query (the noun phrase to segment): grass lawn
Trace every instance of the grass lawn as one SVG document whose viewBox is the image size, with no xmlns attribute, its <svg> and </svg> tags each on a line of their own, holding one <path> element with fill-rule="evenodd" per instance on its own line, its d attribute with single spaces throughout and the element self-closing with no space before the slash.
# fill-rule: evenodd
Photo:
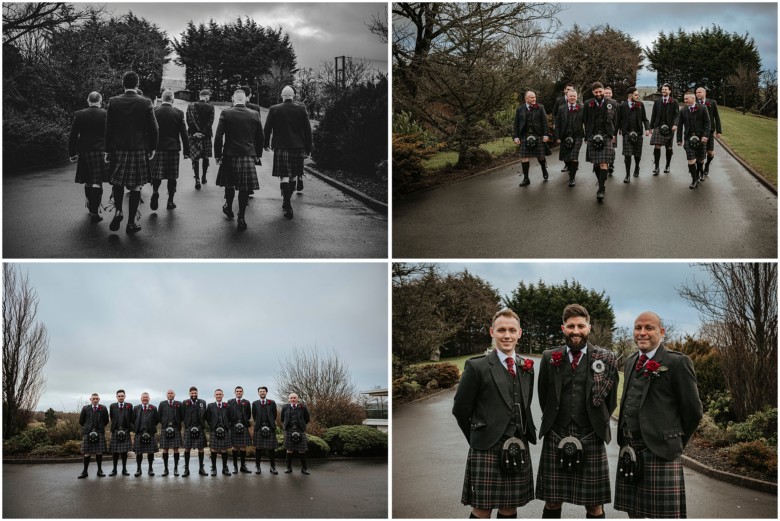
<svg viewBox="0 0 780 521">
<path fill-rule="evenodd" d="M 448 166 L 457 163 L 458 157 L 458 153 L 454 151 L 444 151 L 436 154 L 427 160 L 423 161 L 424 168 L 429 171 L 439 170 Z M 511 137 L 505 137 L 480 145 L 480 147 L 489 152 L 495 157 L 501 156 L 508 152 L 513 151 L 517 148 Z"/>
<path fill-rule="evenodd" d="M 774 186 L 778 187 L 777 174 L 777 120 L 748 114 L 743 115 L 739 112 L 730 108 L 718 107 L 724 133 L 721 138 L 731 149 L 763 176 Z M 719 153 L 716 146 L 716 162 Z"/>
</svg>

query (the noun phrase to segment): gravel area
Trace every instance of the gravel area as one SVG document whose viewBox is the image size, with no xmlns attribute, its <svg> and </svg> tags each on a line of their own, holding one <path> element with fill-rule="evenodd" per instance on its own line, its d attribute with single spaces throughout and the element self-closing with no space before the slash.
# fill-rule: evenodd
<svg viewBox="0 0 780 521">
<path fill-rule="evenodd" d="M 362 192 L 379 201 L 386 203 L 388 202 L 388 181 L 386 176 L 381 176 L 377 175 L 373 172 L 359 173 L 342 170 L 331 170 L 318 167 L 313 161 L 306 164 L 325 175 Z"/>
<path fill-rule="evenodd" d="M 777 475 L 764 473 L 743 467 L 734 465 L 725 457 L 720 455 L 717 448 L 709 446 L 700 436 L 694 436 L 690 441 L 684 450 L 684 454 L 696 460 L 701 463 L 718 470 L 774 483 L 777 483 Z"/>
</svg>

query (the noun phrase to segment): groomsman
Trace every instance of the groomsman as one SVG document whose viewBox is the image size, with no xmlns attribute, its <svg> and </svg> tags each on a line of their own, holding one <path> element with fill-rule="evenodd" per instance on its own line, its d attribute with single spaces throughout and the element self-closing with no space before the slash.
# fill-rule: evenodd
<svg viewBox="0 0 780 521">
<path fill-rule="evenodd" d="M 637 316 L 634 325 L 634 339 L 639 351 L 628 357 L 625 364 L 623 389 L 618 424 L 618 442 L 621 447 L 616 481 L 615 510 L 627 512 L 631 518 L 687 518 L 684 477 L 681 453 L 697 428 L 703 414 L 702 404 L 699 398 L 696 378 L 692 362 L 686 355 L 668 349 L 662 344 L 665 332 L 661 318 L 655 313 L 648 311 Z"/>
<path fill-rule="evenodd" d="M 684 146 L 688 163 L 688 167 L 692 182 L 689 188 L 693 189 L 697 187 L 699 181 L 704 181 L 703 165 L 706 154 L 706 146 L 711 134 L 711 126 L 707 107 L 696 103 L 694 93 L 689 91 L 684 96 L 685 108 L 681 111 L 677 133 L 678 146 Z"/>
<path fill-rule="evenodd" d="M 168 199 L 167 206 L 168 210 L 176 208 L 173 200 L 176 190 L 179 171 L 179 158 L 183 143 L 184 158 L 189 160 L 189 144 L 183 112 L 173 106 L 174 95 L 171 90 L 165 90 L 162 94 L 162 104 L 154 110 L 159 127 L 159 135 L 156 155 L 151 163 L 151 172 L 153 191 L 150 204 L 150 210 L 158 210 L 159 188 L 163 179 L 167 180 Z"/>
<path fill-rule="evenodd" d="M 189 105 L 186 114 L 190 146 L 190 156 L 192 160 L 196 189 L 201 190 L 201 180 L 199 176 L 199 159 L 203 159 L 202 183 L 207 184 L 206 174 L 209 166 L 209 157 L 213 157 L 212 130 L 216 108 L 208 103 L 211 93 L 208 89 L 202 89 L 199 94 L 199 101 Z"/>
<path fill-rule="evenodd" d="M 659 168 L 661 152 L 660 150 L 663 145 L 666 149 L 666 165 L 663 173 L 670 173 L 670 164 L 673 153 L 672 149 L 674 134 L 677 130 L 679 118 L 679 104 L 677 100 L 670 95 L 672 87 L 668 84 L 664 84 L 661 89 L 662 97 L 655 100 L 650 121 L 650 127 L 653 129 L 650 144 L 654 147 L 654 166 L 653 175 L 659 175 Z"/>
<path fill-rule="evenodd" d="M 99 92 L 91 92 L 88 96 L 88 108 L 75 112 L 69 138 L 69 155 L 72 162 L 78 161 L 75 182 L 84 184 L 84 189 L 91 223 L 96 223 L 104 220 L 99 214 L 102 199 L 103 183 L 109 181 L 109 174 L 108 167 L 104 160 L 105 154 L 105 130 L 106 110 L 101 108 L 102 97 Z"/>
<path fill-rule="evenodd" d="M 275 452 L 278 445 L 276 434 L 277 412 L 277 405 L 273 400 L 267 399 L 268 388 L 264 386 L 258 387 L 258 394 L 260 398 L 252 403 L 252 415 L 254 419 L 254 441 L 256 465 L 256 474 L 261 474 L 261 469 L 260 464 L 262 451 L 267 449 L 270 465 L 270 472 L 275 475 L 278 473 L 275 467 Z"/>
<path fill-rule="evenodd" d="M 124 94 L 112 97 L 107 106 L 105 138 L 107 154 L 105 160 L 111 162 L 111 182 L 113 186 L 113 198 L 115 209 L 115 215 L 109 227 L 110 231 L 118 231 L 123 217 L 123 208 L 124 186 L 129 190 L 129 217 L 126 227 L 126 233 L 132 234 L 142 230 L 135 222 L 141 195 L 141 187 L 150 180 L 149 162 L 154 158 L 157 145 L 159 131 L 151 100 L 140 95 L 136 91 L 138 84 L 138 75 L 132 70 L 123 75 Z"/>
<path fill-rule="evenodd" d="M 228 469 L 228 450 L 231 446 L 230 426 L 232 418 L 227 403 L 222 401 L 224 395 L 222 389 L 217 389 L 214 394 L 216 401 L 209 404 L 206 410 L 205 418 L 210 428 L 211 476 L 216 476 L 217 472 L 216 467 L 217 458 L 218 454 L 222 453 L 222 474 L 226 476 L 232 475 Z"/>
<path fill-rule="evenodd" d="M 608 165 L 614 162 L 614 154 L 613 139 L 615 135 L 614 115 L 617 110 L 614 100 L 605 100 L 603 85 L 599 82 L 595 82 L 592 86 L 592 92 L 594 97 L 585 103 L 585 137 L 587 141 L 587 156 L 596 169 L 598 184 L 597 198 L 599 202 L 603 201 L 605 193 L 605 183 L 608 176 Z"/>
<path fill-rule="evenodd" d="M 308 447 L 307 442 L 306 427 L 310 419 L 309 411 L 306 405 L 299 402 L 298 395 L 292 392 L 289 396 L 289 403 L 284 405 L 281 412 L 281 417 L 284 434 L 284 441 L 286 449 L 287 467 L 284 473 L 291 473 L 293 453 L 296 452 L 300 455 L 301 463 L 301 472 L 306 475 L 310 474 L 307 468 L 306 453 Z"/>
<path fill-rule="evenodd" d="M 613 123 L 617 131 L 617 114 L 620 107 L 622 103 L 620 101 L 613 98 L 613 92 L 611 86 L 604 86 L 604 97 L 606 101 L 614 103 L 615 109 L 613 112 Z M 610 178 L 614 170 L 614 162 L 608 165 L 608 174 Z M 617 148 L 617 132 L 613 137 L 613 148 Z"/>
<path fill-rule="evenodd" d="M 141 396 L 141 404 L 136 406 L 134 410 L 134 452 L 136 453 L 137 469 L 134 477 L 138 477 L 142 475 L 141 467 L 143 459 L 143 454 L 148 454 L 148 476 L 154 476 L 153 468 L 154 454 L 158 450 L 158 445 L 156 439 L 156 433 L 157 425 L 160 421 L 158 411 L 153 405 L 149 404 L 150 399 L 148 393 L 144 392 Z"/>
<path fill-rule="evenodd" d="M 516 145 L 521 145 L 520 153 L 523 178 L 519 186 L 526 186 L 531 183 L 528 177 L 530 166 L 530 157 L 536 157 L 541 167 L 544 181 L 547 181 L 549 176 L 546 165 L 545 152 L 545 144 L 549 139 L 547 117 L 544 106 L 536 103 L 536 94 L 530 90 L 525 93 L 525 103 L 519 106 L 516 110 L 514 122 L 513 139 Z"/>
<path fill-rule="evenodd" d="M 563 93 L 561 97 L 556 98 L 552 111 L 554 130 L 557 136 L 557 120 L 558 114 L 562 106 L 566 105 L 568 101 L 568 94 L 569 90 L 573 90 L 574 86 L 571 84 L 566 84 L 563 89 Z M 568 170 L 568 165 L 565 164 L 563 169 L 560 171 L 565 172 L 569 171 Z"/>
<path fill-rule="evenodd" d="M 636 87 L 630 87 L 627 91 L 627 102 L 620 105 L 617 112 L 617 129 L 623 136 L 623 142 L 622 153 L 624 157 L 626 173 L 623 183 L 630 183 L 632 155 L 634 157 L 635 165 L 633 176 L 639 177 L 639 166 L 642 154 L 643 134 L 650 136 L 649 125 L 644 105 L 639 99 L 639 93 Z"/>
<path fill-rule="evenodd" d="M 185 431 L 184 440 L 184 458 L 185 466 L 182 476 L 186 477 L 190 475 L 189 467 L 190 455 L 190 451 L 194 448 L 198 450 L 199 468 L 199 474 L 203 476 L 208 475 L 204 469 L 204 449 L 206 445 L 206 427 L 207 423 L 205 419 L 206 407 L 206 401 L 198 398 L 198 389 L 192 385 L 189 389 L 190 399 L 183 402 L 182 406 L 184 410 L 183 421 Z"/>
<path fill-rule="evenodd" d="M 568 101 L 558 109 L 555 125 L 557 143 L 560 143 L 559 159 L 563 161 L 569 174 L 569 187 L 575 186 L 575 178 L 579 163 L 578 159 L 584 136 L 584 115 L 583 106 L 577 102 L 577 92 L 571 87 L 568 91 Z"/>
<path fill-rule="evenodd" d="M 696 90 L 697 103 L 706 107 L 709 113 L 711 124 L 710 133 L 707 143 L 707 157 L 706 164 L 704 168 L 704 175 L 709 175 L 709 166 L 714 157 L 714 151 L 715 137 L 720 137 L 722 134 L 721 122 L 718 111 L 717 102 L 713 99 L 706 97 L 706 89 L 703 87 L 698 87 Z"/>
<path fill-rule="evenodd" d="M 243 398 L 243 389 L 240 385 L 235 388 L 235 398 L 229 400 L 228 404 L 231 420 L 231 439 L 233 446 L 232 461 L 233 459 L 233 473 L 239 473 L 238 458 L 240 452 L 240 459 L 241 463 L 240 472 L 245 473 L 252 473 L 246 466 L 246 447 L 251 444 L 249 429 L 251 421 L 251 405 L 249 401 Z"/>
<path fill-rule="evenodd" d="M 116 392 L 117 402 L 109 406 L 109 413 L 111 425 L 111 438 L 109 449 L 113 456 L 113 471 L 108 475 L 113 476 L 117 475 L 117 464 L 121 454 L 122 463 L 122 475 L 129 476 L 126 467 L 128 453 L 131 449 L 131 438 L 130 434 L 134 425 L 133 410 L 132 404 L 125 402 L 126 392 L 121 389 Z"/>
<path fill-rule="evenodd" d="M 244 91 L 246 95 L 246 107 L 258 113 L 258 115 L 261 115 L 261 108 L 259 105 L 250 102 L 253 95 L 250 85 L 243 85 L 238 88 Z M 250 189 L 248 193 L 250 197 L 254 194 L 254 190 Z M 258 158 L 256 162 L 257 165 L 261 165 L 261 160 Z"/>
<path fill-rule="evenodd" d="M 182 445 L 181 428 L 183 417 L 183 408 L 181 402 L 175 400 L 175 393 L 171 388 L 166 392 L 167 400 L 160 402 L 158 407 L 161 427 L 161 439 L 160 443 L 164 464 L 164 471 L 162 476 L 168 476 L 169 449 L 173 447 L 174 453 L 174 475 L 179 476 L 178 468 L 179 458 L 179 449 Z"/>
<path fill-rule="evenodd" d="M 91 405 L 84 406 L 80 414 L 79 423 L 82 429 L 83 438 L 82 440 L 81 451 L 83 455 L 83 470 L 77 479 L 83 479 L 89 476 L 87 470 L 92 454 L 96 455 L 97 469 L 97 477 L 104 477 L 105 475 L 102 470 L 102 455 L 106 448 L 105 439 L 105 428 L 109 421 L 108 412 L 105 407 L 99 404 L 100 399 L 98 393 L 93 393 L 90 398 Z"/>
</svg>

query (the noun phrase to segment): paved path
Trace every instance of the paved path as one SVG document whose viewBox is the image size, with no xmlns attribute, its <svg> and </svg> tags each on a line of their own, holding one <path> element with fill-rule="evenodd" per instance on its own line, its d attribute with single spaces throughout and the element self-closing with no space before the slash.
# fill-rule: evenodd
<svg viewBox="0 0 780 521">
<path fill-rule="evenodd" d="M 76 479 L 82 468 L 81 464 L 67 464 L 3 465 L 3 518 L 46 518 L 273 518 L 388 518 L 387 478 L 388 466 L 386 462 L 351 460 L 324 462 L 310 459 L 311 476 L 299 473 L 299 463 L 294 464 L 295 473 L 288 475 L 281 472 L 276 477 L 267 472 L 267 461 L 263 461 L 264 471 L 261 475 L 240 474 L 236 476 L 201 477 L 196 473 L 186 478 L 170 476 L 162 477 L 162 460 L 158 457 L 155 461 L 155 477 L 149 477 L 145 473 L 138 478 L 120 476 L 100 478 L 95 477 L 95 462 L 91 463 L 89 479 Z M 130 467 L 132 473 L 135 469 L 134 462 Z"/>
<path fill-rule="evenodd" d="M 470 507 L 464 506 L 460 502 L 468 445 L 451 412 L 455 392 L 454 388 L 426 400 L 393 409 L 393 518 L 469 518 Z M 715 480 L 686 468 L 684 472 L 687 492 L 688 518 L 777 518 L 777 496 L 739 487 Z M 541 518 L 544 501 L 534 500 L 518 511 L 520 518 Z M 613 491 L 618 448 L 613 422 L 613 441 L 607 447 Z M 563 518 L 585 518 L 585 507 L 564 504 Z M 535 480 L 541 453 L 541 442 L 530 446 Z M 611 503 L 604 508 L 607 518 L 627 517 L 626 513 L 613 510 Z M 541 410 L 535 396 L 532 409 L 537 427 L 541 422 Z"/>
<path fill-rule="evenodd" d="M 134 236 L 126 235 L 124 229 L 129 213 L 125 202 L 125 218 L 118 233 L 110 232 L 108 228 L 113 213 L 104 212 L 104 222 L 90 225 L 84 202 L 83 185 L 73 183 L 76 167 L 74 163 L 3 178 L 3 257 L 8 258 L 387 258 L 388 245 L 388 220 L 386 216 L 312 176 L 304 177 L 304 192 L 293 194 L 294 220 L 284 218 L 281 208 L 282 201 L 278 182 L 271 177 L 273 152 L 264 152 L 262 166 L 257 169 L 260 188 L 250 200 L 246 215 L 248 230 L 237 232 L 235 220 L 227 220 L 222 212 L 224 189 L 214 185 L 218 168 L 213 157 L 207 176 L 209 182 L 199 191 L 195 191 L 191 163 L 181 158 L 175 210 L 166 210 L 167 190 L 165 181 L 160 187 L 160 208 L 153 212 L 149 207 L 152 190 L 150 184 L 143 187 L 140 224 L 143 229 Z M 107 204 L 110 193 L 110 185 L 104 184 L 103 204 Z M 222 107 L 217 107 L 215 127 Z M 234 213 L 239 207 L 235 197 Z"/>
<path fill-rule="evenodd" d="M 581 151 L 576 187 L 568 188 L 568 174 L 562 172 L 557 149 L 548 159 L 549 181 L 543 184 L 537 159 L 531 159 L 530 186 L 519 188 L 521 164 L 513 164 L 483 175 L 430 191 L 396 199 L 393 206 L 393 258 L 775 258 L 777 251 L 777 197 L 764 187 L 718 145 L 709 178 L 697 189 L 691 190 L 684 149 L 675 145 L 670 174 L 652 175 L 652 148 L 645 136 L 640 177 L 623 184 L 625 169 L 622 158 L 622 141 L 619 141 L 615 175 L 607 180 L 606 199 L 602 205 L 595 200 L 597 184 L 589 163 L 584 162 L 585 146 Z M 666 160 L 662 150 L 661 168 Z"/>
</svg>

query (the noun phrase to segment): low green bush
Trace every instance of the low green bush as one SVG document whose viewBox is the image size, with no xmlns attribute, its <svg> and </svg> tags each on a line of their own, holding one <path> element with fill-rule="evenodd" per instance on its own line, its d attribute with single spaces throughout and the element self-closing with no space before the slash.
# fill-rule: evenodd
<svg viewBox="0 0 780 521">
<path fill-rule="evenodd" d="M 81 440 L 83 436 L 81 430 L 81 429 L 77 423 L 69 421 L 62 421 L 64 422 L 59 422 L 53 427 L 48 430 L 48 434 L 52 444 L 60 445 L 70 440 Z"/>
<path fill-rule="evenodd" d="M 414 367 L 410 372 L 410 379 L 414 380 L 422 386 L 428 386 L 429 382 L 435 380 L 439 388 L 449 388 L 459 382 L 460 374 L 457 365 L 447 362 L 440 362 L 442 363 L 427 364 Z"/>
<path fill-rule="evenodd" d="M 721 453 L 726 455 L 733 464 L 741 466 L 774 475 L 777 471 L 777 452 L 776 448 L 770 447 L 760 441 L 753 441 L 751 442 L 742 442 L 727 448 L 721 449 Z"/>
<path fill-rule="evenodd" d="M 706 411 L 718 425 L 725 426 L 731 421 L 735 419 L 732 411 L 731 410 L 731 396 L 729 391 L 716 391 L 711 394 L 706 406 Z"/>
<path fill-rule="evenodd" d="M 38 446 L 47 445 L 51 445 L 51 441 L 49 438 L 47 429 L 41 426 L 28 429 L 14 436 L 3 443 L 3 450 L 5 454 L 25 454 L 29 453 Z"/>
<path fill-rule="evenodd" d="M 698 433 L 704 440 L 707 444 L 716 447 L 724 447 L 730 445 L 735 442 L 733 435 L 724 428 L 720 427 L 709 414 L 704 414 L 698 428 Z"/>
<path fill-rule="evenodd" d="M 63 456 L 80 455 L 81 453 L 81 440 L 70 440 L 66 442 L 61 446 L 61 451 Z"/>
<path fill-rule="evenodd" d="M 64 455 L 63 452 L 62 446 L 56 445 L 40 445 L 32 450 L 30 453 L 30 456 L 35 457 L 59 457 Z"/>
<path fill-rule="evenodd" d="M 3 149 L 8 152 L 3 154 L 3 168 L 5 172 L 11 172 L 30 167 L 47 164 L 60 160 L 67 159 L 68 129 L 63 127 L 56 123 L 30 112 L 23 114 L 13 109 L 5 108 L 3 116 Z"/>
<path fill-rule="evenodd" d="M 323 437 L 324 441 L 328 444 L 333 454 L 356 456 L 382 456 L 387 455 L 388 439 L 387 435 L 377 429 L 368 426 L 360 425 L 348 425 L 335 427 L 328 429 Z"/>
<path fill-rule="evenodd" d="M 750 415 L 745 422 L 735 423 L 729 425 L 727 429 L 734 437 L 736 441 L 743 442 L 763 441 L 769 445 L 777 446 L 777 408 L 768 408 Z"/>
<path fill-rule="evenodd" d="M 308 448 L 306 453 L 307 457 L 318 458 L 323 458 L 327 457 L 330 451 L 329 445 L 320 437 L 307 433 L 307 444 Z M 279 445 L 276 450 L 276 454 L 277 458 L 284 458 L 286 453 L 286 449 L 284 445 L 284 434 L 277 434 L 277 440 Z"/>
</svg>

